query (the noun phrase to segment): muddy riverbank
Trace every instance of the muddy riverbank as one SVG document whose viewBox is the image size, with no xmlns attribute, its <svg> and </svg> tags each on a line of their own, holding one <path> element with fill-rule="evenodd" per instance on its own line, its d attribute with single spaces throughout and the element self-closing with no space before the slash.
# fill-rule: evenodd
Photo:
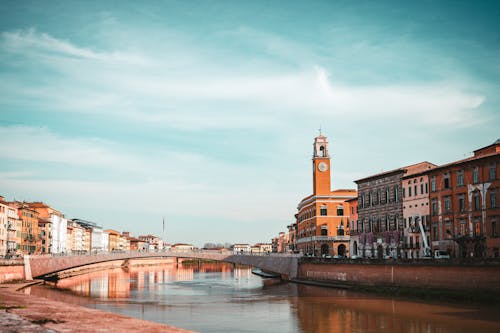
<svg viewBox="0 0 500 333">
<path fill-rule="evenodd" d="M 0 284 L 0 325 L 3 333 L 24 332 L 22 333 L 41 332 L 47 333 L 52 332 L 106 332 L 110 333 L 135 332 L 192 333 L 191 331 L 162 324 L 145 321 L 116 314 L 57 301 L 41 297 L 25 294 L 21 289 L 31 283 L 17 283 L 13 284 Z"/>
</svg>

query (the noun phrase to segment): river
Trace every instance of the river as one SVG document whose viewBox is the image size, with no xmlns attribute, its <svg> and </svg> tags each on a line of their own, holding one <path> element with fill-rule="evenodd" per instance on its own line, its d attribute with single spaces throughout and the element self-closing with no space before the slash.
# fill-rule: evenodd
<svg viewBox="0 0 500 333">
<path fill-rule="evenodd" d="M 121 268 L 95 272 L 59 280 L 56 289 L 45 286 L 34 286 L 27 291 L 32 294 L 151 321 L 163 323 L 191 330 L 210 333 L 239 332 L 300 332 L 304 333 L 339 332 L 423 332 L 428 333 L 469 332 L 500 332 L 500 308 L 489 306 L 436 303 L 394 298 L 352 291 L 280 282 L 274 279 L 264 279 L 251 273 L 251 269 L 223 263 L 186 263 L 178 265 L 168 264 L 158 266 Z"/>
</svg>

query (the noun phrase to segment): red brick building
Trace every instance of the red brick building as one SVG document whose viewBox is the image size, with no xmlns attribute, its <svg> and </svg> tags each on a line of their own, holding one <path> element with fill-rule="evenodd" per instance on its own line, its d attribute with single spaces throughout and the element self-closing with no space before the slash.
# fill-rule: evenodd
<svg viewBox="0 0 500 333">
<path fill-rule="evenodd" d="M 416 164 L 369 176 L 355 181 L 358 186 L 358 214 L 355 229 L 351 230 L 351 250 L 353 255 L 371 258 L 398 258 L 402 257 L 404 231 L 403 208 L 403 178 L 423 172 L 436 166 L 426 161 Z"/>
<path fill-rule="evenodd" d="M 498 224 L 500 223 L 500 209 L 498 205 L 498 193 L 500 189 L 499 171 L 500 157 L 500 139 L 493 144 L 474 151 L 474 156 L 462 160 L 439 166 L 427 172 L 430 184 L 429 199 L 430 204 L 432 249 L 434 253 L 446 253 L 453 257 L 499 257 L 500 241 Z"/>
</svg>

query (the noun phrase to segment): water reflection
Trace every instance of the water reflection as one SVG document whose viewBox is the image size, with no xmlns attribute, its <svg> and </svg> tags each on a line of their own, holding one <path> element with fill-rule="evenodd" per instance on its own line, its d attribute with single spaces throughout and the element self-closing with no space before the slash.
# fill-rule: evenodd
<svg viewBox="0 0 500 333">
<path fill-rule="evenodd" d="M 236 267 L 222 263 L 195 263 L 191 265 L 166 264 L 161 266 L 135 267 L 95 272 L 60 280 L 57 284 L 57 288 L 71 292 L 63 292 L 42 287 L 30 288 L 32 293 L 152 321 L 161 322 L 201 332 L 331 332 L 434 332 L 438 333 L 479 331 L 484 332 L 500 332 L 499 308 L 454 306 L 393 299 L 350 291 L 287 283 L 280 283 L 276 280 L 264 280 L 252 274 L 249 267 Z"/>
</svg>

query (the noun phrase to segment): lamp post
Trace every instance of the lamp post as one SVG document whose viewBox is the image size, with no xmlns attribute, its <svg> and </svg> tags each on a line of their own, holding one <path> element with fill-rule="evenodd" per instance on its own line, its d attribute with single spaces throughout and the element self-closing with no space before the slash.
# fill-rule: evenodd
<svg viewBox="0 0 500 333">
<path fill-rule="evenodd" d="M 312 234 L 312 220 L 310 223 L 310 238 L 311 238 L 310 243 L 309 250 L 311 254 L 311 256 L 313 256 L 312 247 L 313 238 L 312 237 L 313 237 Z"/>
</svg>

